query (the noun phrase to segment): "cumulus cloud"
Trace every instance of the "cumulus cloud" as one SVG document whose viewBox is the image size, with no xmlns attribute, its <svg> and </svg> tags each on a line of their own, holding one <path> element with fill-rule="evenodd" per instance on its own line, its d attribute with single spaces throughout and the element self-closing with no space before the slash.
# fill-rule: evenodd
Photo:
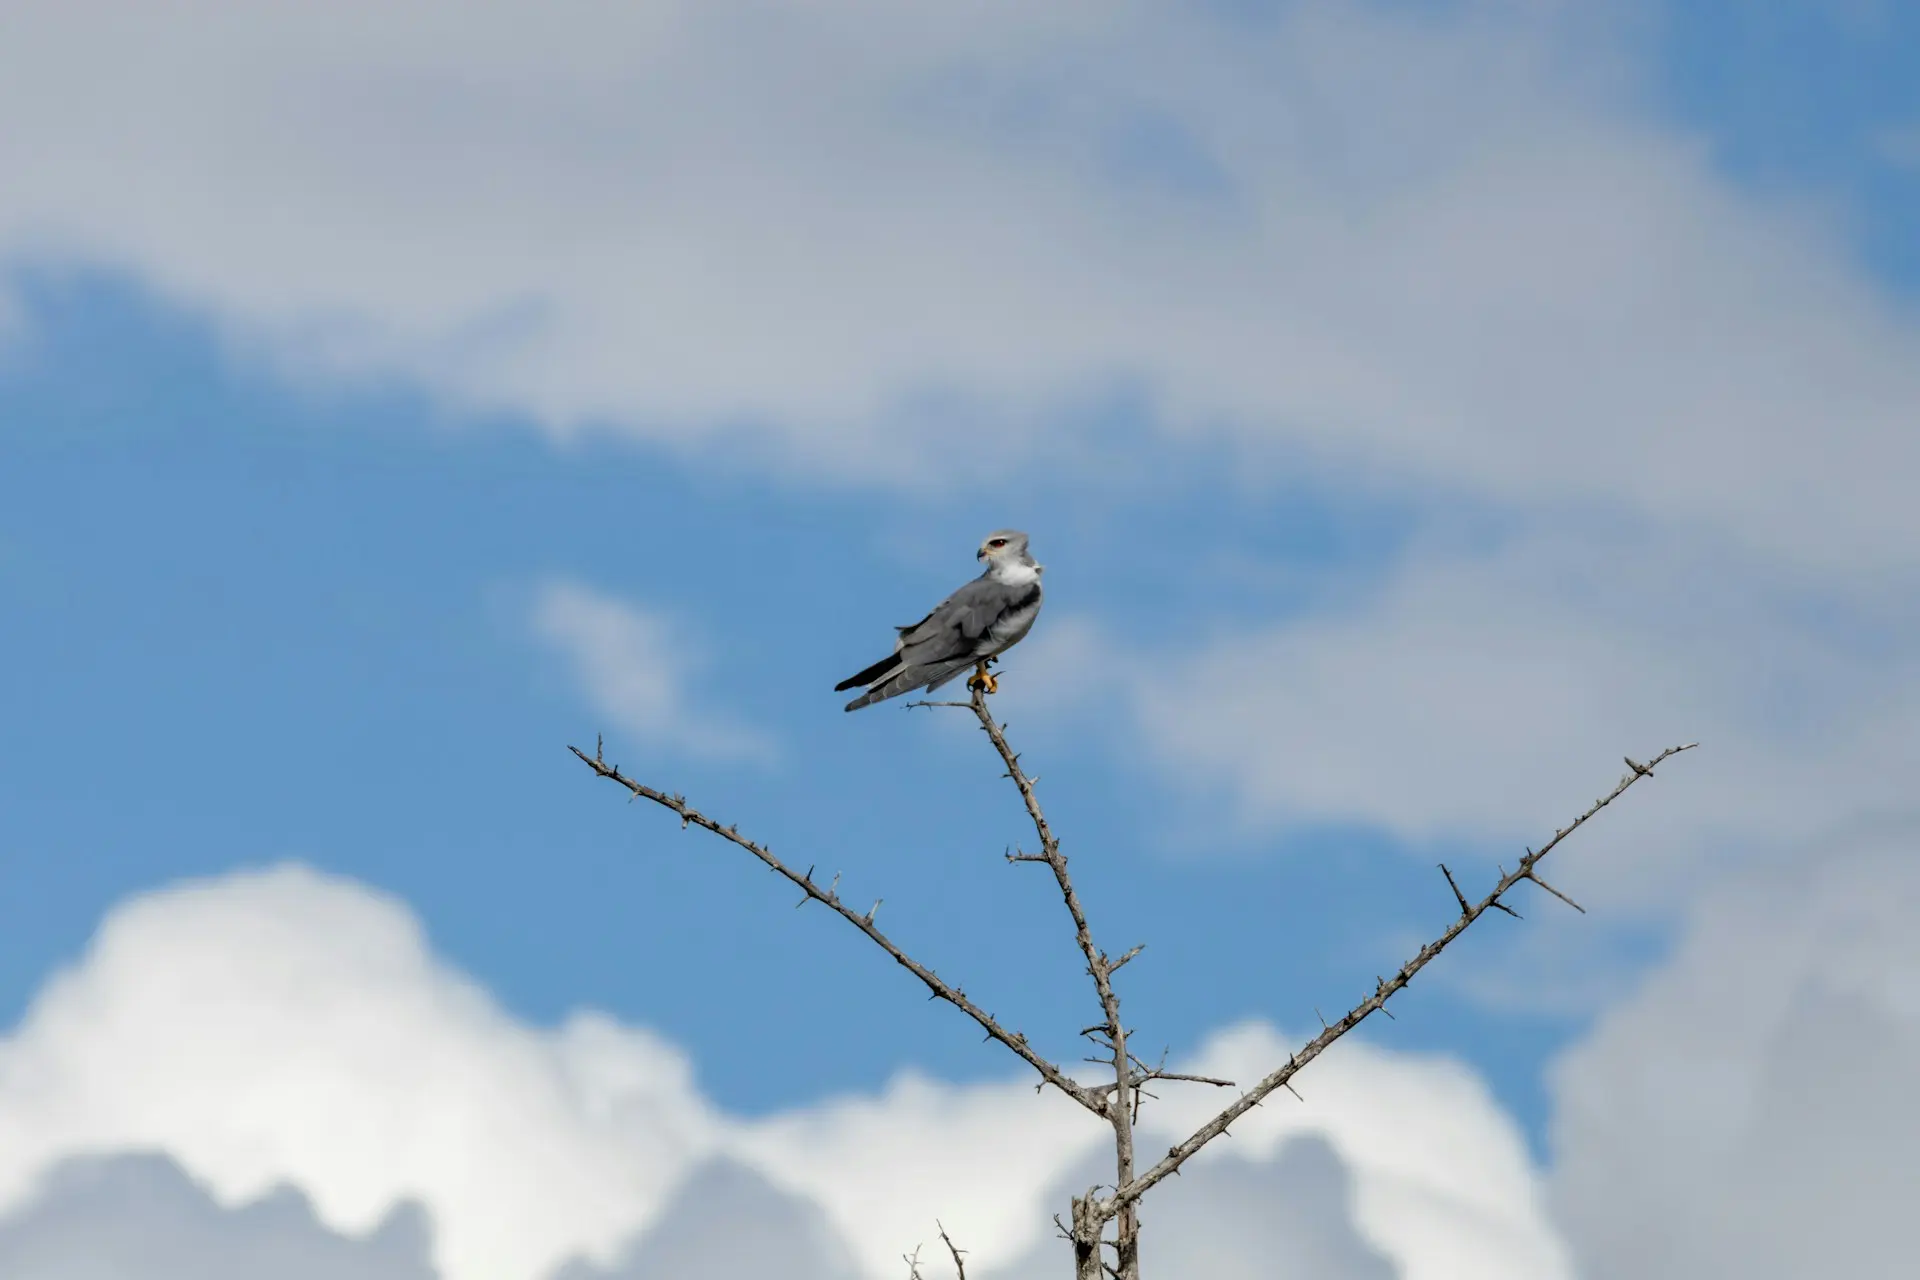
<svg viewBox="0 0 1920 1280">
<path fill-rule="evenodd" d="M 429 1226 L 413 1206 L 400 1207 L 364 1239 L 347 1238 L 321 1226 L 301 1192 L 285 1186 L 255 1201 L 224 1207 L 169 1159 L 155 1154 L 70 1159 L 47 1171 L 30 1200 L 0 1221 L 0 1274 L 20 1280 L 258 1280 L 439 1280 L 428 1260 Z"/>
<path fill-rule="evenodd" d="M 1920 866 L 1913 829 L 1829 837 L 1812 858 L 1735 879 L 1697 906 L 1674 955 L 1558 1064 L 1555 1074 L 1553 1205 L 1591 1274 L 1667 1279 L 1723 1273 L 1772 1280 L 1820 1275 L 1897 1276 L 1914 1270 L 1914 1250 L 1906 1224 L 1915 1196 L 1920 1110 L 1912 1089 L 1920 1064 Z"/>
<path fill-rule="evenodd" d="M 937 458 L 952 475 L 956 426 L 1002 439 L 979 459 L 1050 445 L 1087 404 L 1135 396 L 1171 455 L 1196 438 L 1227 440 L 1254 471 L 1303 453 L 1372 475 L 1463 489 L 1517 504 L 1599 500 L 1718 528 L 1790 559 L 1910 564 L 1920 531 L 1904 478 L 1919 469 L 1920 335 L 1860 277 L 1825 229 L 1741 194 L 1644 110 L 1618 33 L 1590 6 L 1487 0 L 1438 8 L 1310 1 L 1192 11 L 1139 2 L 988 3 L 963 10 L 852 0 L 796 7 L 727 0 L 625 6 L 424 0 L 260 6 L 12 0 L 0 59 L 0 171 L 35 175 L 0 191 L 0 254 L 13 264 L 88 264 L 123 270 L 223 323 L 238 344 L 305 373 L 409 377 L 458 406 L 505 409 L 564 433 L 598 425 L 677 442 L 747 431 L 825 473 L 902 480 Z"/>
<path fill-rule="evenodd" d="M 1289 1140 L 1269 1159 L 1228 1158 L 1202 1162 L 1155 1194 L 1143 1216 L 1142 1268 L 1150 1275 L 1168 1273 L 1218 1280 L 1398 1280 L 1402 1272 L 1357 1233 L 1352 1218 L 1350 1178 L 1327 1142 L 1314 1137 Z M 1057 1280 L 1064 1274 L 1061 1242 L 1047 1239 L 1011 1267 L 986 1272 L 982 1280 Z M 1049 1200 L 1057 1204 L 1110 1176 L 1102 1162 L 1091 1161 L 1059 1182 Z"/>
<path fill-rule="evenodd" d="M 534 602 L 533 623 L 537 635 L 565 658 L 577 684 L 597 709 L 646 743 L 707 758 L 729 760 L 771 758 L 774 741 L 762 731 L 739 724 L 723 712 L 691 704 L 687 686 L 702 664 L 696 649 L 668 618 L 577 583 L 556 580 L 542 586 Z"/>
<path fill-rule="evenodd" d="M 1473 1072 L 1449 1059 L 1396 1054 L 1363 1044 L 1342 1043 L 1317 1075 L 1303 1072 L 1297 1085 L 1306 1101 L 1269 1102 L 1234 1128 L 1233 1155 L 1270 1161 L 1290 1142 L 1308 1136 L 1323 1141 L 1348 1169 L 1353 1220 L 1359 1238 L 1389 1260 L 1402 1280 L 1439 1280 L 1452 1276 L 1572 1277 L 1571 1259 L 1545 1216 L 1543 1195 L 1519 1130 Z M 1252 1024 L 1217 1036 L 1195 1056 L 1200 1072 L 1250 1082 L 1285 1058 L 1291 1046 L 1270 1028 Z M 1206 1118 L 1219 1099 L 1190 1094 L 1170 1096 L 1142 1126 L 1152 1136 L 1183 1137 Z"/>
<path fill-rule="evenodd" d="M 726 1116 L 703 1100 L 682 1057 L 644 1032 L 582 1015 L 551 1031 L 522 1026 L 433 956 L 405 908 L 356 884 L 286 867 L 179 886 L 133 900 L 112 913 L 82 962 L 50 982 L 0 1051 L 0 1269 L 28 1280 L 105 1280 L 138 1260 L 143 1274 L 433 1280 L 632 1280 L 765 1272 L 765 1227 L 777 1227 L 782 1273 L 817 1280 L 880 1280 L 943 1219 L 985 1280 L 1040 1280 L 1065 1260 L 1046 1223 L 1068 1195 L 1107 1176 L 1101 1131 L 1022 1080 L 956 1087 L 908 1074 L 873 1096 L 851 1096 L 756 1120 Z M 1456 1063 L 1347 1042 L 1301 1078 L 1302 1093 L 1260 1108 L 1146 1206 L 1155 1266 L 1211 1275 L 1310 1274 L 1341 1280 L 1703 1275 L 1902 1274 L 1909 1250 L 1898 1232 L 1920 1120 L 1906 1086 L 1920 1066 L 1919 952 L 1908 924 L 1920 907 L 1911 830 L 1830 843 L 1817 869 L 1787 865 L 1732 881 L 1702 901 L 1674 955 L 1556 1066 L 1551 1182 L 1542 1179 L 1513 1123 L 1472 1072 Z M 1218 1034 L 1189 1060 L 1199 1070 L 1249 1080 L 1287 1052 L 1286 1038 L 1256 1024 Z M 1142 1115 L 1143 1150 L 1185 1134 L 1218 1100 L 1172 1088 Z"/>
<path fill-rule="evenodd" d="M 1473 1074 L 1450 1060 L 1391 1054 L 1357 1043 L 1343 1046 L 1321 1074 L 1299 1085 L 1311 1101 L 1268 1104 L 1236 1124 L 1231 1149 L 1207 1152 L 1195 1170 L 1229 1157 L 1267 1167 L 1295 1141 L 1318 1140 L 1337 1156 L 1347 1187 L 1326 1192 L 1350 1203 L 1352 1252 L 1385 1257 L 1404 1280 L 1435 1280 L 1461 1274 L 1551 1279 L 1572 1273 L 1545 1216 L 1537 1180 L 1517 1128 Z M 1097 1158 L 1107 1143 L 1070 1105 L 1023 1082 L 955 1087 L 908 1075 L 897 1079 L 879 1096 L 838 1099 L 767 1121 L 737 1139 L 741 1151 L 780 1185 L 808 1191 L 851 1242 L 871 1241 L 861 1255 L 869 1275 L 884 1275 L 899 1239 L 920 1239 L 936 1215 L 968 1243 L 984 1268 L 1015 1267 L 1053 1243 L 1050 1216 L 1063 1202 L 1059 1187 L 1079 1190 L 1112 1177 Z M 1219 1033 L 1190 1058 L 1190 1069 L 1250 1083 L 1284 1059 L 1292 1045 L 1269 1027 L 1252 1025 Z M 1144 1110 L 1138 1135 L 1142 1150 L 1165 1149 L 1205 1121 L 1222 1102 L 1212 1091 L 1169 1092 Z M 1346 1250 L 1344 1229 L 1326 1238 L 1328 1250 Z"/>
<path fill-rule="evenodd" d="M 782 1193 L 754 1170 L 722 1158 L 693 1170 L 661 1211 L 654 1225 L 631 1243 L 616 1263 L 605 1267 L 577 1262 L 561 1269 L 552 1280 L 738 1280 L 757 1276 L 785 1280 L 863 1280 L 848 1252 L 816 1205 L 806 1198 Z"/>
<path fill-rule="evenodd" d="M 572 1280 L 694 1274 L 755 1258 L 737 1223 L 765 1214 L 787 1225 L 795 1274 L 881 1280 L 940 1218 L 962 1239 L 980 1273 L 1038 1274 L 1066 1188 L 1099 1164 L 1104 1130 L 1024 1080 L 958 1087 L 904 1075 L 882 1091 L 752 1120 L 720 1114 L 698 1092 L 684 1057 L 646 1032 L 582 1014 L 549 1031 L 522 1025 L 433 956 L 405 907 L 357 885 L 293 866 L 181 885 L 116 908 L 78 965 L 51 980 L 0 1051 L 0 1243 L 39 1240 L 37 1258 L 54 1257 L 78 1232 L 49 1227 L 140 1192 L 213 1258 L 281 1239 L 290 1251 L 349 1258 L 360 1247 L 410 1273 L 405 1217 L 416 1204 L 432 1227 L 431 1263 L 441 1280 Z M 1408 1280 L 1461 1276 L 1546 1280 L 1571 1273 L 1539 1203 L 1538 1180 L 1512 1122 L 1464 1067 L 1348 1044 L 1301 1082 L 1309 1101 L 1267 1105 L 1237 1126 L 1232 1150 L 1203 1157 L 1190 1176 L 1255 1197 L 1262 1185 L 1312 1184 L 1314 1202 L 1351 1207 L 1297 1246 L 1299 1256 L 1347 1259 L 1356 1278 L 1378 1275 L 1381 1259 Z M 1287 1051 L 1273 1031 L 1253 1025 L 1218 1036 L 1194 1057 L 1200 1068 L 1251 1080 Z M 1188 1239 L 1260 1241 L 1256 1224 L 1223 1222 L 1169 1190 L 1165 1251 Z M 1218 1099 L 1171 1094 L 1142 1117 L 1148 1147 L 1181 1137 Z M 125 1167 L 96 1160 L 126 1151 L 162 1153 L 204 1191 L 188 1186 L 169 1165 Z M 88 1257 L 112 1255 L 111 1232 Z M 1322 1154 L 1287 1152 L 1317 1140 Z"/>
<path fill-rule="evenodd" d="M 417 1200 L 435 1219 L 435 1261 L 448 1280 L 526 1280 L 577 1253 L 606 1257 L 659 1207 L 683 1171 L 711 1151 L 713 1122 L 680 1052 L 647 1033 L 583 1015 L 548 1033 L 518 1025 L 467 979 L 435 962 L 407 910 L 365 889 L 290 868 L 151 894 L 123 906 L 103 926 L 82 964 L 52 979 L 0 1053 L 0 1204 L 18 1204 L 41 1171 L 70 1156 L 130 1150 L 165 1151 L 227 1206 L 258 1198 L 284 1182 L 301 1188 L 330 1229 L 356 1236 L 374 1230 L 398 1204 Z"/>
</svg>

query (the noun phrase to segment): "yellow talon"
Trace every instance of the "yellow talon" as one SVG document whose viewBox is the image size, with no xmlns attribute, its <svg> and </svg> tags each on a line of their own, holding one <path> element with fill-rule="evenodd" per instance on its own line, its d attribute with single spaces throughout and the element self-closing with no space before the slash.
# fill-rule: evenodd
<svg viewBox="0 0 1920 1280">
<path fill-rule="evenodd" d="M 989 695 L 997 693 L 997 679 L 989 672 L 986 662 L 982 661 L 977 666 L 976 672 L 968 681 L 968 689 L 973 690 L 979 690 Z"/>
</svg>

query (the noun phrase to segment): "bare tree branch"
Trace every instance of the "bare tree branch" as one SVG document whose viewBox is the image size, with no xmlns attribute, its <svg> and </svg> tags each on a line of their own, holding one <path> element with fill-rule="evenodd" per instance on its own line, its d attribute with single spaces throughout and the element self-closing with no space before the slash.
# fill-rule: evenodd
<svg viewBox="0 0 1920 1280">
<path fill-rule="evenodd" d="M 683 797 L 658 791 L 623 774 L 616 766 L 605 764 L 601 748 L 593 757 L 570 745 L 568 749 L 599 776 L 627 788 L 634 797 L 646 798 L 678 815 L 683 829 L 690 825 L 700 826 L 744 850 L 803 891 L 802 906 L 808 899 L 823 904 L 866 936 L 925 985 L 934 997 L 944 1000 L 974 1020 L 988 1034 L 1034 1068 L 1044 1080 L 1097 1116 L 1108 1118 L 1117 1109 L 1066 1075 L 1060 1068 L 1034 1051 L 1023 1034 L 1005 1029 L 993 1017 L 927 967 L 914 960 L 874 925 L 873 916 L 880 903 L 864 914 L 845 905 L 833 884 L 823 888 L 813 880 L 811 870 L 804 874 L 794 871 L 764 846 L 738 834 L 735 826 L 724 826 L 688 805 Z"/>
<path fill-rule="evenodd" d="M 1136 1081 L 1143 1082 L 1157 1080 L 1205 1084 L 1210 1086 L 1226 1088 L 1234 1087 L 1234 1082 L 1226 1079 L 1193 1074 L 1169 1072 L 1154 1068 L 1136 1076 Z"/>
<path fill-rule="evenodd" d="M 946 1247 L 953 1263 L 957 1280 L 967 1280 L 963 1259 L 966 1253 L 956 1247 L 941 1223 L 936 1219 L 936 1224 L 941 1240 Z M 916 1246 L 911 1254 L 903 1254 L 902 1259 L 909 1267 L 909 1280 L 923 1280 L 919 1263 L 920 1246 Z"/>
<path fill-rule="evenodd" d="M 1236 1087 L 1231 1080 L 1200 1075 L 1164 1071 L 1158 1068 L 1143 1068 L 1129 1076 L 1127 1087 L 1136 1090 L 1144 1084 L 1155 1081 L 1194 1083 L 1224 1088 Z M 1116 1081 L 1088 1087 L 1091 1093 L 1103 1096 L 1111 1093 L 1120 1086 Z M 1107 1058 L 1087 1059 L 1104 1064 Z"/>
<path fill-rule="evenodd" d="M 602 744 L 591 758 L 577 748 L 568 748 L 597 774 L 677 814 L 683 829 L 696 824 L 741 848 L 804 892 L 799 907 L 812 900 L 827 906 L 920 980 L 934 997 L 949 1002 L 1034 1069 L 1048 1083 L 1112 1126 L 1117 1172 L 1106 1196 L 1099 1185 L 1072 1199 L 1070 1225 L 1054 1219 L 1074 1248 L 1076 1280 L 1140 1280 L 1138 1200 L 1249 1111 L 1282 1087 L 1298 1096 L 1292 1081 L 1299 1071 L 1376 1011 L 1392 1015 L 1386 1004 L 1462 933 L 1490 910 L 1520 916 L 1503 898 L 1525 879 L 1580 912 L 1585 909 L 1538 875 L 1537 866 L 1557 845 L 1666 759 L 1698 744 L 1670 747 L 1644 764 L 1625 758 L 1631 773 L 1537 851 L 1529 848 L 1511 873 L 1502 867 L 1494 890 L 1478 902 L 1470 902 L 1445 864 L 1439 865 L 1461 914 L 1391 977 L 1377 977 L 1374 993 L 1330 1025 L 1316 1007 L 1323 1031 L 1144 1172 L 1135 1174 L 1134 1130 L 1143 1098 L 1157 1097 L 1144 1087 L 1156 1081 L 1238 1088 L 1230 1080 L 1165 1070 L 1165 1055 L 1152 1067 L 1129 1051 L 1130 1030 L 1123 1023 L 1112 976 L 1143 950 L 1137 945 L 1114 960 L 1096 945 L 1064 856 L 1036 796 L 1037 778 L 1030 778 L 988 709 L 985 689 L 975 686 L 969 701 L 907 704 L 971 709 L 1000 757 L 1021 798 L 1040 843 L 1039 852 L 1005 851 L 1008 863 L 1045 863 L 1053 874 L 1101 1008 L 1101 1021 L 1081 1031 L 1104 1055 L 1086 1060 L 1111 1067 L 1111 1082 L 1084 1086 L 1032 1049 L 1023 1034 L 1010 1032 L 963 993 L 909 956 L 874 925 L 881 899 L 863 914 L 842 902 L 837 873 L 825 888 L 814 881 L 814 866 L 797 873 L 763 846 L 691 808 L 682 796 L 664 793 L 633 780 L 605 762 Z M 964 1254 L 936 1222 L 959 1279 L 965 1280 Z M 921 1280 L 918 1249 L 904 1257 L 911 1280 Z"/>
<path fill-rule="evenodd" d="M 965 1253 L 956 1247 L 941 1223 L 936 1219 L 936 1225 L 942 1241 L 946 1246 L 951 1256 L 957 1276 L 957 1280 L 966 1280 L 966 1276 L 963 1259 Z"/>
<path fill-rule="evenodd" d="M 1038 858 L 1050 867 L 1074 927 L 1076 940 L 1093 982 L 1104 1018 L 1104 1033 L 1115 1082 L 1103 1092 L 1111 1095 L 1107 1116 L 1114 1130 L 1116 1165 L 1115 1187 L 1126 1187 L 1135 1180 L 1133 1128 L 1140 1100 L 1139 1088 L 1146 1077 L 1136 1075 L 1127 1048 L 1128 1032 L 1122 1021 L 1119 1001 L 1111 981 L 1113 972 L 1139 952 L 1138 946 L 1115 963 L 1095 945 L 1086 916 L 1069 873 L 1068 862 L 1049 826 L 1035 792 L 1035 781 L 1024 773 L 1020 761 L 988 707 L 984 690 L 975 686 L 969 705 L 1006 767 L 1006 775 L 1018 789 L 1041 846 Z M 1116 1266 L 1108 1269 L 1123 1280 L 1134 1280 L 1138 1275 L 1138 1222 L 1132 1200 L 1119 1203 L 1114 1214 L 1097 1212 L 1086 1216 L 1094 1226 L 1094 1258 L 1098 1258 L 1098 1239 L 1107 1218 L 1117 1217 Z M 1033 855 L 1019 855 L 1011 860 L 1034 860 Z M 1081 1215 L 1076 1214 L 1076 1230 L 1081 1226 Z M 1091 1191 L 1086 1198 L 1098 1204 Z"/>
<path fill-rule="evenodd" d="M 1627 758 L 1631 773 L 1537 851 L 1529 850 L 1512 873 L 1503 873 L 1494 890 L 1478 903 L 1469 905 L 1448 871 L 1447 878 L 1462 906 L 1461 914 L 1440 936 L 1420 949 L 1391 979 L 1378 980 L 1375 992 L 1289 1057 L 1288 1062 L 1267 1075 L 1148 1170 L 1129 1181 L 1123 1181 L 1113 1196 L 1095 1207 L 1103 1216 L 1123 1214 L 1157 1183 L 1172 1174 L 1205 1145 L 1222 1134 L 1238 1118 L 1281 1087 L 1290 1087 L 1292 1077 L 1406 986 L 1412 978 L 1488 910 L 1499 909 L 1515 915 L 1500 899 L 1523 880 L 1536 880 L 1533 870 L 1557 845 L 1669 757 L 1699 745 L 1692 743 L 1668 748 L 1644 765 Z"/>
</svg>

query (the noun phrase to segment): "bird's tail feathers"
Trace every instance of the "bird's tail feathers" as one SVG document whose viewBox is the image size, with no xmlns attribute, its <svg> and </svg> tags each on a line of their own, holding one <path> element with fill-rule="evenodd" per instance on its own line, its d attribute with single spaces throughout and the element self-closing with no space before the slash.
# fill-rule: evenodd
<svg viewBox="0 0 1920 1280">
<path fill-rule="evenodd" d="M 845 691 L 852 688 L 871 684 L 885 677 L 888 673 L 902 665 L 899 655 L 894 653 L 858 673 L 844 680 L 835 686 L 835 691 Z"/>
<path fill-rule="evenodd" d="M 955 660 L 940 667 L 927 669 L 944 672 L 933 677 L 924 686 L 928 693 L 937 690 L 977 665 L 977 660 L 972 658 Z"/>
<path fill-rule="evenodd" d="M 948 682 L 975 664 L 975 659 L 969 657 L 923 666 L 906 666 L 847 704 L 845 710 L 849 712 L 918 689 L 935 689 Z"/>
</svg>

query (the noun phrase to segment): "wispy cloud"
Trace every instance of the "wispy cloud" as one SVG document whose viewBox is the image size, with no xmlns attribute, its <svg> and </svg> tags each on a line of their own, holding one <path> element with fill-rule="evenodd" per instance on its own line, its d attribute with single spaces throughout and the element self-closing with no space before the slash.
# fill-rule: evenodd
<svg viewBox="0 0 1920 1280">
<path fill-rule="evenodd" d="M 1694 144 L 1664 134 L 1620 68 L 1632 46 L 1593 5 L 1219 5 L 1202 14 L 1147 4 L 993 2 L 960 10 L 841 0 L 770 14 L 755 0 L 564 6 L 565 21 L 533 21 L 523 6 L 420 0 L 401 21 L 354 21 L 373 6 L 197 6 L 194 22 L 162 22 L 132 0 L 114 5 L 29 4 L 0 45 L 0 172 L 35 175 L 0 187 L 0 256 L 127 268 L 294 369 L 411 377 L 457 405 L 507 410 L 564 433 L 596 425 L 677 442 L 752 425 L 770 445 L 753 462 L 917 484 L 1003 464 L 1010 450 L 1060 446 L 1086 403 L 1134 387 L 1162 439 L 1222 441 L 1256 471 L 1303 450 L 1406 483 L 1439 483 L 1514 503 L 1598 501 L 1714 526 L 1789 558 L 1913 562 L 1920 521 L 1905 478 L 1920 471 L 1920 338 L 1824 231 L 1728 183 Z M 956 420 L 1002 447 L 953 450 Z"/>
<path fill-rule="evenodd" d="M 1461 840 L 1517 847 L 1553 831 L 1613 783 L 1623 756 L 1699 739 L 1706 745 L 1587 834 L 1563 875 L 1577 895 L 1644 907 L 1702 886 L 1727 856 L 1789 851 L 1864 814 L 1910 812 L 1920 746 L 1909 729 L 1920 706 L 1920 652 L 1911 605 L 1817 581 L 1783 582 L 1749 557 L 1615 531 L 1605 539 L 1538 533 L 1488 552 L 1416 547 L 1382 582 L 1330 606 L 1234 629 L 1186 647 L 1150 646 L 1080 624 L 1053 643 L 1073 653 L 1073 688 L 1117 688 L 1121 715 L 1133 717 L 1128 753 L 1223 807 L 1249 830 L 1348 821 L 1381 829 L 1414 846 Z"/>
<path fill-rule="evenodd" d="M 715 760 L 770 760 L 775 754 L 775 741 L 768 733 L 737 721 L 727 710 L 695 703 L 689 687 L 706 664 L 697 646 L 671 618 L 571 581 L 551 581 L 539 587 L 531 618 L 535 633 L 563 658 L 582 693 L 612 722 L 650 745 Z"/>
</svg>

